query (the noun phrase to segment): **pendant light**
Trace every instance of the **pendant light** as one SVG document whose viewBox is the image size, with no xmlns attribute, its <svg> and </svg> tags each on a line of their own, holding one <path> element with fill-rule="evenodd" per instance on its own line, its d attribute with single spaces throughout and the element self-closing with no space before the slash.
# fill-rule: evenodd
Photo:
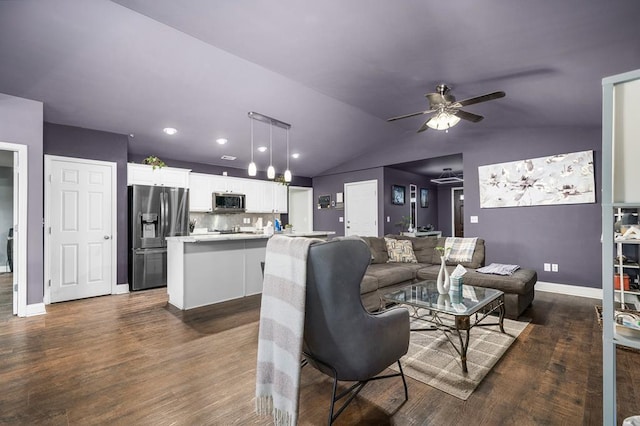
<svg viewBox="0 0 640 426">
<path fill-rule="evenodd" d="M 251 161 L 248 167 L 248 175 L 251 176 L 256 176 L 257 172 L 257 168 L 253 158 L 254 154 L 254 129 L 253 122 L 254 120 L 253 120 L 250 115 L 251 128 Z"/>
<path fill-rule="evenodd" d="M 289 129 L 286 129 L 286 157 L 287 155 L 286 162 L 286 169 L 284 173 L 284 181 L 287 182 L 291 182 L 292 178 L 292 176 L 291 172 L 289 168 Z"/>
<path fill-rule="evenodd" d="M 269 126 L 270 130 L 270 145 L 269 149 L 270 153 L 270 162 L 269 166 L 267 170 L 267 175 L 268 179 L 274 179 L 275 177 L 275 170 L 272 164 L 272 154 L 273 150 L 272 145 L 272 139 L 273 127 L 271 122 Z"/>
</svg>

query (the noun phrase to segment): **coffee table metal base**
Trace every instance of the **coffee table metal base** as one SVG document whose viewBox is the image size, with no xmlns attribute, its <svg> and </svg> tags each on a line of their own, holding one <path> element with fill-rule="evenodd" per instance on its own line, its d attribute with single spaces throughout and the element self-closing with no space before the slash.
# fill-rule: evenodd
<svg viewBox="0 0 640 426">
<path fill-rule="evenodd" d="M 476 312 L 470 315 L 452 315 L 425 308 L 421 308 L 414 306 L 410 306 L 414 310 L 412 317 L 417 320 L 424 321 L 433 325 L 429 327 L 417 328 L 412 328 L 411 331 L 433 331 L 438 330 L 442 331 L 449 341 L 460 357 L 463 372 L 467 374 L 467 354 L 469 343 L 470 332 L 473 327 L 482 327 L 498 325 L 501 333 L 505 333 L 503 323 L 505 311 L 504 304 L 504 296 L 500 297 L 491 302 L 484 307 L 481 312 Z M 480 323 L 486 318 L 497 311 L 498 315 L 498 322 L 486 323 Z M 441 320 L 440 315 L 453 316 L 453 325 L 449 325 Z M 459 344 L 456 344 L 450 335 L 454 333 L 457 335 Z M 419 314 L 418 309 L 427 310 L 428 314 Z"/>
</svg>

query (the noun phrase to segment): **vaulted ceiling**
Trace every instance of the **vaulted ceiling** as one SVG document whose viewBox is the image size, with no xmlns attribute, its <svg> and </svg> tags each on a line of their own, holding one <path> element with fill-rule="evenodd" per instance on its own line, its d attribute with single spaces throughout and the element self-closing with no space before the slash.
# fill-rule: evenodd
<svg viewBox="0 0 640 426">
<path fill-rule="evenodd" d="M 433 92 L 439 82 L 450 84 L 458 100 L 497 90 L 505 90 L 507 97 L 467 108 L 486 117 L 481 123 L 462 122 L 448 133 L 451 139 L 515 128 L 599 126 L 601 119 L 601 78 L 640 68 L 640 2 L 633 0 L 588 1 L 576 0 L 515 2 L 507 0 L 461 1 L 407 0 L 400 1 L 364 0 L 314 2 L 250 0 L 222 1 L 198 0 L 4 0 L 0 2 L 0 92 L 44 102 L 45 121 L 132 135 L 129 144 L 130 153 L 245 168 L 250 158 L 248 111 L 257 111 L 291 124 L 291 150 L 301 155 L 290 163 L 294 174 L 313 177 L 356 158 L 410 138 L 421 137 L 426 145 L 442 136 L 431 130 L 415 136 L 424 116 L 388 123 L 388 117 L 428 109 L 424 93 Z M 284 170 L 285 134 L 279 129 L 273 130 L 274 166 Z M 268 126 L 255 126 L 256 145 L 268 143 Z M 255 154 L 259 169 L 266 169 L 269 154 Z M 160 131 L 168 125 L 179 130 L 172 138 Z M 230 140 L 224 147 L 213 142 L 221 136 Z M 224 154 L 238 157 L 233 163 L 219 159 Z M 385 157 L 376 161 L 385 166 Z"/>
</svg>

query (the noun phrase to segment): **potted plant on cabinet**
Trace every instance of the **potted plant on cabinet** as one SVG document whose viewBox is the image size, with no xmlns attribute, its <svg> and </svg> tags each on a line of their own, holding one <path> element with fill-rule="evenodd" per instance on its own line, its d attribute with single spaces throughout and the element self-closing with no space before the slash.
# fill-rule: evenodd
<svg viewBox="0 0 640 426">
<path fill-rule="evenodd" d="M 146 157 L 142 162 L 142 164 L 152 165 L 152 169 L 154 170 L 157 168 L 161 168 L 166 166 L 165 162 L 156 156 L 151 155 L 151 156 Z"/>
</svg>

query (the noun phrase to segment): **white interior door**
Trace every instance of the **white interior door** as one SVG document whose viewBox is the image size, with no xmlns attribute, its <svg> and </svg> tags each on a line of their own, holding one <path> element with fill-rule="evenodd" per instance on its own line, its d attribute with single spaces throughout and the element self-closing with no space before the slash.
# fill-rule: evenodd
<svg viewBox="0 0 640 426">
<path fill-rule="evenodd" d="M 344 202 L 345 218 L 345 236 L 355 235 L 362 236 L 378 236 L 378 207 L 377 180 L 348 183 L 344 185 L 345 198 Z"/>
<path fill-rule="evenodd" d="M 115 228 L 113 211 L 115 184 L 115 163 L 57 157 L 45 156 L 45 170 L 48 183 L 45 216 L 45 235 L 48 235 L 48 253 L 49 287 L 50 303 L 102 295 L 111 293 L 115 278 L 114 264 Z"/>
</svg>

